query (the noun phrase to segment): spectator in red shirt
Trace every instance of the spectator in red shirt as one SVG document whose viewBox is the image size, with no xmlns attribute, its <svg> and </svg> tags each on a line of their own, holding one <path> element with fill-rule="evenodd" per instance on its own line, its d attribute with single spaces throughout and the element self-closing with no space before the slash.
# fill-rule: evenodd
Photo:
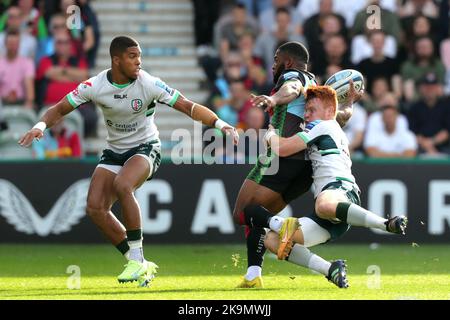
<svg viewBox="0 0 450 320">
<path fill-rule="evenodd" d="M 64 158 L 79 158 L 82 156 L 82 152 L 80 138 L 77 132 L 69 130 L 64 124 L 64 121 L 60 121 L 49 129 L 49 134 L 44 135 L 44 137 L 38 141 L 33 142 L 33 151 L 35 159 Z"/>
<path fill-rule="evenodd" d="M 88 69 L 87 62 L 82 58 L 77 58 L 71 55 L 71 39 L 67 32 L 63 31 L 55 35 L 55 55 L 42 58 L 39 64 L 36 77 L 39 82 L 40 93 L 44 97 L 38 100 L 45 105 L 51 105 L 56 103 L 68 93 L 76 88 L 78 84 L 88 78 Z"/>
</svg>

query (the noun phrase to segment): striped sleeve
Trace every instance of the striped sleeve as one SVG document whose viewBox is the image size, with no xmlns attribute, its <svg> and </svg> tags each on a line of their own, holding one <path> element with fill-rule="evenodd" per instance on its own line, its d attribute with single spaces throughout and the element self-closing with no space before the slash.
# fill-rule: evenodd
<svg viewBox="0 0 450 320">
<path fill-rule="evenodd" d="M 151 95 L 151 99 L 155 100 L 159 103 L 167 105 L 173 107 L 180 95 L 179 91 L 170 87 L 162 80 L 160 78 L 154 77 L 145 72 L 141 72 L 144 86 L 146 92 L 147 92 Z"/>
<path fill-rule="evenodd" d="M 66 97 L 69 102 L 72 106 L 74 108 L 76 108 L 82 104 L 87 102 L 92 101 L 92 80 L 90 79 L 88 80 L 83 82 L 78 85 L 78 87 L 66 95 Z"/>
</svg>

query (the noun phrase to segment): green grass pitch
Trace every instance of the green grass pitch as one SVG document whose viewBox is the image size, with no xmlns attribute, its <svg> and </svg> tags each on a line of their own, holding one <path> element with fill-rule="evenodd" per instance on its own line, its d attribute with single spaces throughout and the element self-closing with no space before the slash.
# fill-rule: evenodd
<svg viewBox="0 0 450 320">
<path fill-rule="evenodd" d="M 327 259 L 345 258 L 349 267 L 348 273 L 350 289 L 339 289 L 322 276 L 286 262 L 277 261 L 273 255 L 266 255 L 264 267 L 264 289 L 235 289 L 246 269 L 245 247 L 241 245 L 145 245 L 145 256 L 159 265 L 159 271 L 150 288 L 137 288 L 136 283 L 120 284 L 115 279 L 123 269 L 124 258 L 110 245 L 0 245 L 0 299 L 150 299 L 154 300 L 177 299 L 213 299 L 255 299 L 291 299 L 450 299 L 450 245 L 381 245 L 375 250 L 366 245 L 325 245 L 314 248 L 315 252 Z M 70 265 L 77 265 L 81 270 L 80 289 L 69 289 L 68 285 L 76 284 L 71 273 L 66 272 Z"/>
</svg>

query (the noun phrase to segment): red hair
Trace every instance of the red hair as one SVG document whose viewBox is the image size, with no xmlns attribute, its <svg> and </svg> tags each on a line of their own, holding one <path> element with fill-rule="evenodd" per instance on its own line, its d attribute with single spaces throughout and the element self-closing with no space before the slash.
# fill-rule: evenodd
<svg viewBox="0 0 450 320">
<path fill-rule="evenodd" d="M 319 99 L 323 102 L 324 106 L 328 108 L 332 108 L 333 114 L 335 114 L 336 116 L 338 103 L 337 100 L 337 95 L 335 90 L 329 86 L 312 86 L 307 89 L 306 94 L 306 103 L 310 100 L 315 99 L 315 98 Z"/>
</svg>

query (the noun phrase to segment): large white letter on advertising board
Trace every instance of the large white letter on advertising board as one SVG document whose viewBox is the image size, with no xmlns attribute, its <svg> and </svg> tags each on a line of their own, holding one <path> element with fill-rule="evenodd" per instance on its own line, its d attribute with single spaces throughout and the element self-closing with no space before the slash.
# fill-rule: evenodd
<svg viewBox="0 0 450 320">
<path fill-rule="evenodd" d="M 386 214 L 384 211 L 385 204 L 384 200 L 387 195 L 391 198 L 391 207 L 388 213 L 392 216 L 397 215 L 403 215 L 407 216 L 407 189 L 404 183 L 398 180 L 378 180 L 369 185 L 368 198 L 368 210 L 385 218 L 386 218 Z M 392 234 L 378 229 L 371 228 L 372 231 L 379 234 Z"/>
<path fill-rule="evenodd" d="M 445 222 L 450 223 L 450 205 L 446 203 L 446 196 L 450 196 L 450 180 L 432 180 L 429 185 L 429 203 L 430 213 L 428 226 L 428 230 L 430 234 L 439 235 L 443 234 L 445 230 Z"/>
<path fill-rule="evenodd" d="M 231 234 L 235 231 L 226 192 L 222 180 L 206 180 L 203 185 L 200 194 L 191 229 L 192 234 L 204 234 L 210 228 L 218 228 L 221 233 L 226 234 Z"/>
<path fill-rule="evenodd" d="M 158 203 L 172 203 L 172 189 L 168 182 L 161 180 L 153 180 L 150 182 L 146 182 L 136 191 L 135 195 L 137 200 L 140 205 L 142 214 L 142 219 L 143 233 L 150 234 L 160 234 L 166 232 L 170 229 L 172 220 L 172 214 L 170 210 L 158 210 L 155 215 L 155 218 L 150 218 L 151 207 L 150 206 L 150 195 L 155 195 Z"/>
</svg>

